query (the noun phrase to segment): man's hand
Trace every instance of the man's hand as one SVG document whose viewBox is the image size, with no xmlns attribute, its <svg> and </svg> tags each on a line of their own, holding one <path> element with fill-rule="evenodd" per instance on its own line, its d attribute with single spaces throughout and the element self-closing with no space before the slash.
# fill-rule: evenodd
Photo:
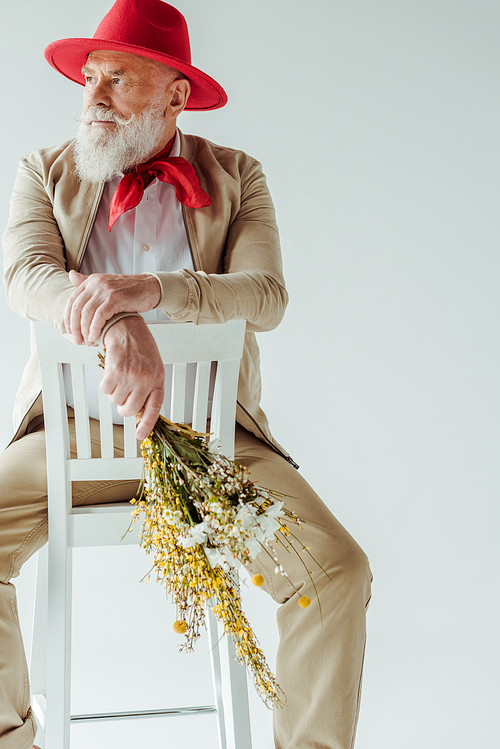
<svg viewBox="0 0 500 749">
<path fill-rule="evenodd" d="M 157 306 L 161 298 L 161 288 L 157 279 L 153 276 L 145 274 L 136 275 L 94 274 L 87 276 L 72 270 L 69 274 L 70 281 L 76 288 L 69 299 L 65 310 L 64 321 L 67 332 L 72 334 L 77 344 L 85 342 L 90 345 L 98 340 L 107 321 L 120 312 L 146 312 Z"/>
<path fill-rule="evenodd" d="M 118 406 L 118 412 L 123 416 L 131 416 L 143 411 L 142 418 L 136 432 L 137 440 L 143 440 L 152 431 L 160 412 L 164 397 L 164 369 L 157 346 L 143 319 L 139 317 L 126 317 L 111 326 L 105 334 L 106 355 L 105 364 L 105 374 L 100 386 L 102 392 L 108 394 L 111 401 Z"/>
</svg>

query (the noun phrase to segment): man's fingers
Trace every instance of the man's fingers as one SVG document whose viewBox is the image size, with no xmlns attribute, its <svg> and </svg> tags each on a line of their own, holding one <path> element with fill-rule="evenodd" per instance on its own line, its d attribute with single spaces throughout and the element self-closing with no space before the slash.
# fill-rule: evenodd
<svg viewBox="0 0 500 749">
<path fill-rule="evenodd" d="M 99 303 L 97 299 L 87 299 L 80 312 L 79 329 L 83 338 L 88 344 L 92 344 L 99 339 L 105 324 L 110 317 L 105 311 L 105 303 Z"/>
<path fill-rule="evenodd" d="M 121 384 L 116 386 L 108 396 L 112 403 L 118 407 L 118 412 L 123 416 L 128 416 L 135 415 L 136 412 L 130 399 L 133 391 L 124 384 Z M 144 395 L 142 400 L 143 402 L 146 396 Z"/>
<path fill-rule="evenodd" d="M 151 432 L 158 418 L 164 399 L 164 386 L 156 387 L 150 391 L 145 383 L 140 385 L 136 380 L 131 384 L 124 381 L 122 376 L 117 377 L 115 372 L 106 374 L 101 381 L 100 388 L 110 398 L 111 402 L 117 406 L 118 413 L 122 416 L 132 416 L 141 413 L 141 421 L 137 429 L 137 439 L 142 440 Z"/>
<path fill-rule="evenodd" d="M 68 302 L 65 315 L 65 324 L 67 331 L 80 340 L 92 344 L 99 338 L 106 323 L 115 313 L 106 300 L 97 295 L 92 293 L 88 288 L 80 287 L 72 296 Z"/>
<path fill-rule="evenodd" d="M 129 393 L 127 397 L 123 400 L 123 392 L 116 388 L 109 396 L 112 402 L 117 404 L 117 410 L 120 415 L 126 417 L 141 414 L 141 420 L 137 427 L 136 434 L 137 439 L 141 441 L 147 437 L 153 429 L 159 416 L 164 397 L 164 392 L 160 389 L 156 389 L 151 392 L 144 403 L 144 397 L 140 394 L 136 392 Z"/>
<path fill-rule="evenodd" d="M 65 307 L 64 316 L 64 323 L 67 333 L 73 333 L 71 326 L 71 317 L 75 300 L 75 296 L 73 293 L 68 300 Z"/>
<path fill-rule="evenodd" d="M 164 397 L 164 391 L 157 389 L 151 392 L 144 407 L 141 420 L 137 427 L 136 434 L 137 439 L 141 441 L 149 435 L 153 429 L 159 416 Z"/>
<path fill-rule="evenodd" d="M 106 342 L 107 354 L 105 366 L 105 375 L 101 382 L 101 390 L 109 395 L 111 401 L 118 406 L 118 412 L 123 416 L 131 416 L 143 411 L 142 421 L 137 430 L 137 439 L 143 439 L 151 432 L 159 415 L 164 396 L 164 368 L 155 341 L 142 318 L 133 316 L 121 319 L 109 328 L 106 334 Z"/>
<path fill-rule="evenodd" d="M 75 270 L 71 270 L 69 273 L 69 279 L 73 286 L 77 287 L 81 285 L 88 277 L 88 276 L 79 272 Z"/>
<path fill-rule="evenodd" d="M 99 386 L 101 391 L 109 396 L 111 401 L 117 405 L 122 405 L 125 401 L 130 393 L 130 389 L 124 389 L 122 383 L 122 392 L 119 393 L 120 382 L 123 383 L 123 379 L 118 376 L 114 370 L 112 372 L 106 361 L 105 366 L 105 372 Z"/>
<path fill-rule="evenodd" d="M 88 299 L 89 295 L 86 291 L 84 286 L 80 285 L 71 295 L 66 304 L 64 316 L 64 321 L 67 332 L 68 332 L 76 336 L 81 336 L 81 329 L 80 320 L 82 311 Z"/>
<path fill-rule="evenodd" d="M 93 274 L 87 276 L 76 271 L 70 271 L 69 278 L 75 288 L 66 305 L 64 320 L 67 331 L 73 335 L 78 343 L 85 341 L 90 344 L 98 340 L 106 323 L 115 315 L 121 312 L 145 312 L 153 308 L 159 303 L 161 296 L 161 287 L 157 279 L 147 274 L 126 275 L 110 274 Z"/>
<path fill-rule="evenodd" d="M 153 425 L 158 417 L 163 401 L 163 392 L 160 388 L 156 388 L 150 391 L 143 388 L 131 389 L 129 393 L 125 395 L 126 391 L 117 387 L 109 397 L 118 407 L 118 413 L 123 416 L 130 416 L 142 413 L 141 419 L 145 414 L 147 419 L 154 416 Z"/>
<path fill-rule="evenodd" d="M 105 305 L 102 304 L 92 311 L 92 315 L 88 317 L 88 322 L 85 317 L 85 323 L 86 340 L 91 344 L 98 340 L 102 333 L 104 326 L 113 315 L 115 313 L 111 311 L 106 311 Z"/>
<path fill-rule="evenodd" d="M 81 315 L 81 302 L 74 300 L 70 300 L 67 306 L 65 316 L 65 325 L 67 332 L 71 334 L 74 338 L 76 343 L 79 344 L 83 343 L 83 337 L 81 331 L 80 319 Z"/>
<path fill-rule="evenodd" d="M 79 318 L 79 314 L 80 298 L 82 290 L 79 286 L 89 277 L 73 270 L 69 272 L 69 281 L 75 286 L 75 290 L 71 295 L 66 305 L 64 313 L 64 324 L 67 332 L 73 335 L 76 343 L 79 344 L 83 342 L 83 337 L 81 333 Z"/>
<path fill-rule="evenodd" d="M 91 277 L 73 270 L 69 274 L 69 278 L 75 289 L 68 300 L 65 310 L 64 319 L 66 330 L 74 336 L 78 343 L 85 341 L 92 344 L 99 337 L 100 333 L 90 341 L 88 336 L 95 309 L 103 302 L 102 298 L 102 292 L 99 296 L 99 287 L 96 288 L 95 281 L 90 280 L 90 284 L 86 283 Z"/>
<path fill-rule="evenodd" d="M 80 344 L 84 342 L 85 338 L 84 330 L 82 328 L 82 316 L 84 312 L 87 301 L 86 295 L 83 292 L 74 298 L 70 309 L 69 328 L 72 335 L 79 340 Z"/>
<path fill-rule="evenodd" d="M 70 325 L 70 332 L 74 335 L 80 335 L 88 344 L 92 344 L 99 339 L 105 325 L 118 311 L 110 301 L 106 298 L 102 292 L 96 293 L 87 288 L 82 288 L 81 292 L 74 296 L 69 315 Z"/>
</svg>

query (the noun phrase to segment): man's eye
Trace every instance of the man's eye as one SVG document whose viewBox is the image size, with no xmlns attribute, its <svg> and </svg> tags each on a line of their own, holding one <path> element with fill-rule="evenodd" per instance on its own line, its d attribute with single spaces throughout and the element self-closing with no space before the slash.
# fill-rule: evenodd
<svg viewBox="0 0 500 749">
<path fill-rule="evenodd" d="M 93 81 L 93 77 L 88 75 L 86 75 L 85 78 L 86 83 L 91 83 Z"/>
<path fill-rule="evenodd" d="M 122 79 L 118 78 L 113 78 L 111 82 L 115 84 L 122 83 Z"/>
</svg>

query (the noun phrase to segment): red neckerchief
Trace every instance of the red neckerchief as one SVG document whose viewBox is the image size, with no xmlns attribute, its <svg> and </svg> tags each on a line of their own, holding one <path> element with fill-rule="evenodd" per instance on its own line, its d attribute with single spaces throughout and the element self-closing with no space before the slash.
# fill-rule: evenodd
<svg viewBox="0 0 500 749">
<path fill-rule="evenodd" d="M 125 174 L 119 183 L 110 204 L 108 228 L 110 232 L 112 227 L 119 216 L 138 205 L 142 199 L 145 189 L 155 177 L 163 182 L 171 184 L 175 187 L 177 198 L 185 206 L 195 208 L 205 207 L 211 205 L 211 198 L 201 189 L 197 175 L 192 165 L 183 157 L 168 157 L 174 138 L 172 138 L 163 150 L 147 162 L 136 167 L 132 172 Z"/>
</svg>

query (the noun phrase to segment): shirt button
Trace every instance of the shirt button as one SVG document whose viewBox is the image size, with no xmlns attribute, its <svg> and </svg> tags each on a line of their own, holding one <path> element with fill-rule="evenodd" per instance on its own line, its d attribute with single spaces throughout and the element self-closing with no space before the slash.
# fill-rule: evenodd
<svg viewBox="0 0 500 749">
<path fill-rule="evenodd" d="M 143 244 L 141 245 L 141 249 L 144 253 L 145 252 L 149 251 L 150 247 L 148 244 Z"/>
</svg>

